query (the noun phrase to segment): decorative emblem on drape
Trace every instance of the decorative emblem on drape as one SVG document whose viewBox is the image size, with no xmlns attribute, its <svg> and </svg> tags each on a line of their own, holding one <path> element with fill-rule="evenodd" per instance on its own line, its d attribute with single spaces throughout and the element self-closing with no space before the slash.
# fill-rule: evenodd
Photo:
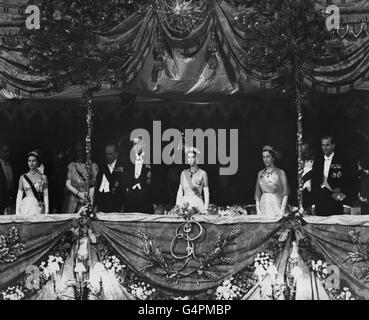
<svg viewBox="0 0 369 320">
<path fill-rule="evenodd" d="M 196 209 L 187 207 L 179 209 L 179 215 L 187 220 L 178 226 L 170 244 L 170 256 L 164 255 L 149 235 L 140 230 L 137 235 L 141 238 L 142 242 L 141 246 L 147 260 L 147 264 L 141 269 L 141 272 L 151 272 L 164 278 L 168 281 L 178 284 L 181 279 L 188 278 L 193 278 L 199 287 L 199 279 L 218 280 L 223 276 L 213 268 L 220 265 L 231 265 L 235 262 L 227 255 L 227 249 L 235 243 L 236 238 L 240 235 L 241 231 L 239 227 L 232 228 L 232 230 L 226 233 L 217 234 L 216 242 L 212 251 L 201 258 L 197 257 L 196 252 L 196 245 L 206 233 L 204 227 L 198 222 L 194 220 L 193 215 L 197 213 Z M 185 251 L 177 253 L 176 248 L 179 242 L 185 242 Z M 196 269 L 190 272 L 187 268 L 191 260 L 197 263 Z"/>
</svg>

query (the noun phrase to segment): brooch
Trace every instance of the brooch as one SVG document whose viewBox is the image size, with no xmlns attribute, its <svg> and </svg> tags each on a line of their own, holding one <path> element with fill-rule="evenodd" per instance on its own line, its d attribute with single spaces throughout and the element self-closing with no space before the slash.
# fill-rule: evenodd
<svg viewBox="0 0 369 320">
<path fill-rule="evenodd" d="M 342 165 L 340 164 L 331 164 L 331 168 L 334 169 L 341 169 L 342 167 Z"/>
<path fill-rule="evenodd" d="M 342 175 L 341 171 L 336 172 L 338 173 L 333 172 L 335 173 L 332 173 L 332 178 L 341 178 L 342 176 Z"/>
</svg>

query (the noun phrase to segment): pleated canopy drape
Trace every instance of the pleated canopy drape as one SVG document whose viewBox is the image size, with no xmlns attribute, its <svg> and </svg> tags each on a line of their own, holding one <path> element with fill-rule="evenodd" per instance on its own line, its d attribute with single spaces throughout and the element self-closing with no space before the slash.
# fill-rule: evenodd
<svg viewBox="0 0 369 320">
<path fill-rule="evenodd" d="M 247 22 L 242 19 L 242 11 L 245 7 L 235 5 L 236 1 L 210 0 L 196 1 L 199 3 L 187 17 L 175 20 L 174 9 L 168 5 L 174 1 L 166 0 L 155 0 L 148 3 L 108 32 L 99 35 L 99 45 L 104 50 L 125 46 L 129 48 L 129 55 L 117 69 L 121 81 L 111 86 L 127 92 L 153 96 L 200 96 L 221 93 L 225 95 L 246 94 L 254 91 L 258 88 L 267 89 L 272 88 L 281 75 L 277 72 L 259 72 L 248 55 Z M 322 10 L 330 4 L 336 4 L 340 9 L 341 28 L 339 34 L 345 44 L 345 49 L 339 62 L 326 59 L 312 63 L 305 63 L 302 68 L 303 81 L 308 86 L 329 94 L 343 93 L 357 87 L 367 80 L 369 69 L 369 42 L 367 22 L 369 17 L 369 0 L 333 1 L 316 0 L 316 10 Z M 57 93 L 45 88 L 47 76 L 31 72 L 27 59 L 22 55 L 21 42 L 26 35 L 18 34 L 14 31 L 14 25 L 0 21 L 0 26 L 8 26 L 12 31 L 3 36 L 3 44 L 0 48 L 0 87 L 7 89 L 1 94 L 4 98 L 49 96 Z M 7 36 L 12 38 L 15 45 L 19 37 L 19 44 L 12 47 L 4 44 Z M 63 90 L 72 84 L 67 83 L 59 90 Z M 0 31 L 4 34 L 8 28 L 2 27 Z"/>
</svg>

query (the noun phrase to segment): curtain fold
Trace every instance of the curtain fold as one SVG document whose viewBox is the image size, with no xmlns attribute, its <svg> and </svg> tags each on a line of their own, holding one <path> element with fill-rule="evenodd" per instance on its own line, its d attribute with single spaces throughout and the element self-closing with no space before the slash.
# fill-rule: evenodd
<svg viewBox="0 0 369 320">
<path fill-rule="evenodd" d="M 185 241 L 178 228 L 185 220 L 179 217 L 138 214 L 108 214 L 98 213 L 98 219 L 92 222 L 91 229 L 98 239 L 107 243 L 114 250 L 109 254 L 115 254 L 132 270 L 139 274 L 156 288 L 161 288 L 180 295 L 189 295 L 199 293 L 215 287 L 227 278 L 236 274 L 252 263 L 256 255 L 266 249 L 272 239 L 282 231 L 292 230 L 291 225 L 282 220 L 257 216 L 220 217 L 216 216 L 199 216 L 195 218 L 196 222 L 202 225 L 203 231 L 200 237 L 191 243 Z M 369 223 L 366 216 L 344 216 L 316 217 L 304 217 L 302 230 L 308 238 L 314 250 L 322 255 L 329 265 L 334 265 L 339 268 L 340 288 L 346 285 L 359 297 L 369 300 L 369 261 L 368 257 L 369 247 Z M 14 227 L 18 231 L 19 241 L 25 245 L 25 249 L 18 254 L 14 262 L 0 264 L 0 289 L 4 289 L 25 271 L 26 267 L 34 264 L 49 253 L 65 233 L 71 229 L 73 219 L 77 216 L 68 214 L 26 218 L 15 216 L 0 216 L 0 235 L 7 237 L 10 230 Z M 178 284 L 148 270 L 142 273 L 143 268 L 150 262 L 144 252 L 142 247 L 144 243 L 138 232 L 143 232 L 152 239 L 153 248 L 159 250 L 168 261 L 172 260 L 171 243 L 174 255 L 186 254 L 189 244 L 194 250 L 194 255 L 188 262 L 183 272 L 187 274 L 196 271 L 206 255 L 213 253 L 218 234 L 226 234 L 239 227 L 240 233 L 225 251 L 226 257 L 231 258 L 233 263 L 229 264 L 216 264 L 209 269 L 218 273 L 220 278 L 210 279 L 200 276 L 198 285 L 192 277 L 181 278 Z M 103 286 L 103 295 L 101 299 L 112 299 L 117 300 L 133 298 L 110 271 L 98 269 L 99 260 L 93 245 L 90 251 L 90 280 L 97 288 L 101 278 Z M 73 290 L 69 283 L 74 281 L 74 271 L 75 246 L 73 246 L 56 281 L 56 293 L 51 282 L 38 292 L 32 299 L 74 299 Z M 300 258 L 298 264 L 302 270 L 302 277 L 297 280 L 296 300 L 330 299 L 320 281 L 307 263 Z M 278 283 L 283 283 L 291 251 L 292 237 L 290 232 L 287 240 L 275 263 L 278 269 Z M 260 299 L 258 287 L 256 285 L 243 299 Z M 265 277 L 262 288 L 270 290 L 270 278 Z M 178 260 L 172 265 L 178 270 L 183 263 Z M 195 236 L 199 229 L 194 224 L 191 236 Z"/>
<path fill-rule="evenodd" d="M 360 232 L 360 234 L 363 247 L 367 250 L 369 242 L 369 227 L 365 226 L 349 225 L 321 224 L 305 224 L 304 230 L 310 238 L 313 246 L 316 251 L 322 254 L 330 264 L 339 267 L 340 273 L 340 278 L 345 280 L 354 291 L 357 294 L 367 300 L 369 299 L 369 287 L 368 282 L 363 276 L 363 271 L 369 268 L 369 261 L 364 259 L 363 261 L 353 262 L 348 260 L 349 252 L 358 252 L 357 246 L 352 241 L 350 237 L 350 231 Z"/>
<path fill-rule="evenodd" d="M 231 245 L 227 250 L 227 255 L 235 262 L 231 265 L 216 265 L 213 270 L 219 273 L 220 277 L 216 280 L 211 280 L 200 277 L 198 285 L 193 278 L 187 277 L 181 279 L 178 284 L 154 273 L 149 271 L 142 274 L 147 280 L 157 286 L 170 291 L 186 293 L 203 291 L 217 286 L 226 278 L 240 271 L 248 265 L 253 262 L 254 256 L 265 248 L 274 234 L 280 230 L 281 225 L 280 221 L 275 223 L 255 223 L 233 224 L 219 224 L 201 223 L 204 229 L 204 232 L 198 241 L 194 243 L 195 256 L 200 260 L 204 258 L 204 255 L 209 254 L 214 251 L 216 239 L 218 233 L 230 232 L 234 227 L 239 227 L 241 231 L 239 236 L 235 240 L 235 245 Z M 143 231 L 154 240 L 154 248 L 158 248 L 168 259 L 172 259 L 170 252 L 170 245 L 175 237 L 177 228 L 182 221 L 178 220 L 175 222 L 148 222 L 143 223 L 126 221 L 124 224 L 116 221 L 94 221 L 92 227 L 95 232 L 102 235 L 108 243 L 119 255 L 127 266 L 136 271 L 142 270 L 149 263 L 142 249 L 142 241 L 138 234 L 139 231 Z M 185 272 L 187 274 L 197 270 L 200 264 L 191 258 L 186 267 Z M 178 240 L 174 250 L 175 254 L 179 255 L 186 252 L 186 244 Z M 179 268 L 183 262 L 175 264 L 175 268 Z"/>
<path fill-rule="evenodd" d="M 26 270 L 27 266 L 32 265 L 38 261 L 52 249 L 58 242 L 66 231 L 71 228 L 71 220 L 66 220 L 64 221 L 41 222 L 7 223 L 0 223 L 0 234 L 6 236 L 11 228 L 14 226 L 18 231 L 20 242 L 24 244 L 24 250 L 19 252 L 15 261 L 11 263 L 0 264 L 0 289 L 4 288 L 9 283 L 16 278 Z"/>
<path fill-rule="evenodd" d="M 108 32 L 99 35 L 99 45 L 102 49 L 127 47 L 128 53 L 118 50 L 120 55 L 127 54 L 127 58 L 122 59 L 121 65 L 117 67 L 120 74 L 119 89 L 132 93 L 164 97 L 170 97 L 178 95 L 204 96 L 219 93 L 226 95 L 252 93 L 264 89 L 272 88 L 281 75 L 277 72 L 259 72 L 253 62 L 253 58 L 248 55 L 248 36 L 236 17 L 242 8 L 224 1 L 205 1 L 194 19 L 193 27 L 183 36 L 174 30 L 173 22 L 166 13 L 158 12 L 156 5 L 148 4 Z M 367 24 L 369 13 L 367 0 L 338 2 L 343 23 L 364 23 L 366 27 L 361 26 L 359 31 L 350 25 L 346 25 L 352 37 L 344 40 L 346 48 L 338 62 L 323 58 L 310 63 L 305 63 L 302 69 L 304 83 L 308 86 L 329 94 L 340 94 L 358 86 L 368 79 L 369 67 L 369 39 L 364 33 L 369 31 Z M 20 47 L 15 50 L 5 47 L 0 47 L 0 86 L 7 89 L 20 97 L 36 97 L 53 95 L 57 92 L 44 89 L 48 77 L 32 73 L 28 66 L 27 60 L 22 56 Z M 320 11 L 328 5 L 325 0 L 316 0 L 316 10 Z M 155 51 L 158 47 L 165 52 L 163 56 Z M 214 51 L 209 65 L 210 47 Z M 217 36 L 210 39 L 212 32 Z M 360 32 L 365 37 L 359 37 Z"/>
</svg>

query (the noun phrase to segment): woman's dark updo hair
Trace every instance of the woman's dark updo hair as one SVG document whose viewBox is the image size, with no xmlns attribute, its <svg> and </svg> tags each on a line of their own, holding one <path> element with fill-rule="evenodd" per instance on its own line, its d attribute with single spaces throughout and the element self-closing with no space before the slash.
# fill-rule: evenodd
<svg viewBox="0 0 369 320">
<path fill-rule="evenodd" d="M 40 154 L 38 150 L 34 150 L 30 152 L 29 152 L 27 156 L 27 159 L 32 156 L 35 157 L 38 163 L 38 165 L 41 165 L 42 164 L 42 160 Z"/>
</svg>

